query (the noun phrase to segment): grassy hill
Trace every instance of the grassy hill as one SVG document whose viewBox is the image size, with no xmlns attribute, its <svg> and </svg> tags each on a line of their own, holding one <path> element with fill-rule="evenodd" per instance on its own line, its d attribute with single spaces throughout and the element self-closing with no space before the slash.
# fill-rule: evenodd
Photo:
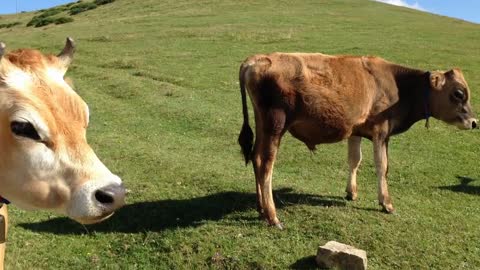
<svg viewBox="0 0 480 270">
<path fill-rule="evenodd" d="M 391 139 L 390 147 L 390 193 L 397 211 L 393 216 L 380 213 L 376 198 L 376 179 L 370 142 L 363 141 L 364 160 L 359 175 L 359 202 L 348 202 L 343 199 L 347 175 L 346 144 L 320 145 L 313 156 L 303 144 L 287 135 L 283 141 L 274 173 L 274 185 L 279 217 L 287 227 L 283 232 L 269 227 L 257 219 L 254 196 L 255 189 L 253 169 L 244 167 L 236 140 L 242 121 L 239 87 L 237 81 L 238 65 L 249 55 L 261 52 L 284 51 L 320 52 L 334 54 L 378 55 L 395 62 L 424 69 L 447 69 L 461 66 L 472 91 L 475 112 L 480 113 L 480 56 L 479 52 L 480 25 L 365 0 L 275 1 L 118 0 L 112 3 L 75 15 L 74 22 L 35 28 L 25 26 L 35 13 L 1 16 L 0 23 L 22 22 L 14 27 L 0 29 L 0 36 L 7 48 L 31 47 L 54 53 L 60 52 L 66 36 L 75 37 L 78 48 L 74 63 L 68 74 L 74 81 L 77 90 L 90 106 L 91 122 L 88 137 L 96 152 L 111 170 L 119 174 L 132 192 L 127 205 L 106 223 L 85 227 L 49 213 L 36 213 L 10 208 L 11 223 L 6 259 L 7 269 L 231 269 L 314 268 L 313 256 L 318 246 L 330 240 L 336 240 L 367 250 L 370 269 L 472 269 L 480 265 L 480 174 L 479 166 L 480 138 L 479 131 L 461 132 L 438 121 L 432 121 L 428 131 L 419 123 L 406 133 Z"/>
</svg>

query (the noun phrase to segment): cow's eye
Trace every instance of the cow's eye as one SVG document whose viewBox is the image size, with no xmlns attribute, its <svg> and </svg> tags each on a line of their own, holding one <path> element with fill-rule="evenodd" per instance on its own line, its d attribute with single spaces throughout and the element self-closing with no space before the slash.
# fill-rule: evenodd
<svg viewBox="0 0 480 270">
<path fill-rule="evenodd" d="M 13 133 L 17 136 L 24 137 L 34 140 L 38 141 L 41 140 L 41 139 L 38 133 L 32 124 L 28 122 L 12 121 L 10 124 L 10 128 L 12 132 Z"/>
<path fill-rule="evenodd" d="M 465 95 L 463 91 L 458 89 L 454 92 L 454 97 L 459 100 L 462 101 L 464 100 Z"/>
</svg>

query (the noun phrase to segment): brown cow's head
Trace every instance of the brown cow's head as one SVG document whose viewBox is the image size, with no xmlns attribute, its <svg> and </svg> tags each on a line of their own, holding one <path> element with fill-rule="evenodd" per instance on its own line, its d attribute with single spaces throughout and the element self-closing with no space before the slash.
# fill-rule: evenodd
<svg viewBox="0 0 480 270">
<path fill-rule="evenodd" d="M 431 92 L 430 104 L 432 115 L 434 117 L 456 126 L 461 129 L 472 129 L 478 127 L 478 121 L 474 117 L 470 103 L 470 91 L 462 73 L 460 69 L 454 69 L 446 72 L 433 72 L 430 74 Z"/>
<path fill-rule="evenodd" d="M 89 111 L 86 104 L 64 80 L 64 76 L 72 59 L 74 51 L 73 39 L 68 38 L 65 48 L 58 56 L 46 56 L 35 50 L 21 49 L 3 56 L 5 44 L 0 44 L 0 194 L 20 207 L 32 209 L 52 209 L 64 214 L 81 223 L 95 223 L 108 218 L 113 212 L 124 204 L 125 190 L 119 177 L 111 173 L 97 157 L 88 144 L 86 138 L 86 130 L 89 119 Z"/>
</svg>

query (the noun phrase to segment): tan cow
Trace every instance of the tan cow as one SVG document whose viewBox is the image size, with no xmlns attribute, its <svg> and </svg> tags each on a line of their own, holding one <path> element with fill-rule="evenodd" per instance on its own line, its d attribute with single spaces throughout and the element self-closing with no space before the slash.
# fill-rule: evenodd
<svg viewBox="0 0 480 270">
<path fill-rule="evenodd" d="M 23 49 L 4 54 L 5 44 L 0 44 L 0 195 L 20 207 L 28 209 L 50 209 L 67 216 L 81 223 L 94 223 L 102 221 L 112 215 L 115 210 L 124 205 L 125 189 L 120 178 L 110 172 L 98 158 L 87 143 L 86 132 L 89 120 L 88 106 L 63 78 L 73 58 L 74 44 L 72 39 L 68 38 L 64 49 L 58 56 L 44 55 L 37 50 Z M 4 243 L 0 248 L 0 260 L 3 267 Z M 6 220 L 6 205 L 2 205 L 1 213 Z"/>
<path fill-rule="evenodd" d="M 283 53 L 274 53 L 266 55 L 255 55 L 246 59 L 241 66 L 239 75 L 242 98 L 244 121 L 239 140 L 246 163 L 252 160 L 257 186 L 257 208 L 260 214 L 269 224 L 281 227 L 276 211 L 272 195 L 272 173 L 275 159 L 282 136 L 288 131 L 296 138 L 305 143 L 309 149 L 314 150 L 317 144 L 338 142 L 348 138 L 348 160 L 350 172 L 346 190 L 348 199 L 355 200 L 357 196 L 356 174 L 362 158 L 360 146 L 362 137 L 373 141 L 376 170 L 378 181 L 378 201 L 386 212 L 393 212 L 394 208 L 387 189 L 388 143 L 390 136 L 404 132 L 416 122 L 430 116 L 463 129 L 470 129 L 478 127 L 470 106 L 470 91 L 461 71 L 457 68 L 446 72 L 431 72 L 400 66 L 376 57 L 332 56 L 321 54 Z M 256 141 L 249 125 L 245 89 L 247 90 L 254 108 L 256 131 Z"/>
</svg>

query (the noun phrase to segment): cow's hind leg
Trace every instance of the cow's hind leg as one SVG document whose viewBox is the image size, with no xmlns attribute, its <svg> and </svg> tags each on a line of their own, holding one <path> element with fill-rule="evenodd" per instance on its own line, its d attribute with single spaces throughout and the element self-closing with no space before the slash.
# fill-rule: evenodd
<svg viewBox="0 0 480 270">
<path fill-rule="evenodd" d="M 346 198 L 349 200 L 357 200 L 357 172 L 360 165 L 362 159 L 361 146 L 361 137 L 353 136 L 348 139 L 348 153 L 349 173 L 349 177 L 347 181 L 347 185 L 346 190 L 347 193 Z"/>
<path fill-rule="evenodd" d="M 260 160 L 260 166 L 258 172 L 258 179 L 257 177 L 258 188 L 261 194 L 261 205 L 263 209 L 263 216 L 269 225 L 274 225 L 281 229 L 282 225 L 276 215 L 276 208 L 273 200 L 272 187 L 272 177 L 274 164 L 281 139 L 281 138 L 285 132 L 285 113 L 281 110 L 270 110 L 265 116 L 263 123 L 263 130 L 260 143 L 256 145 L 259 146 L 256 150 Z"/>
<path fill-rule="evenodd" d="M 256 200 L 257 212 L 259 213 L 259 217 L 263 219 L 264 217 L 262 198 L 262 192 L 260 184 L 260 171 L 262 162 L 261 155 L 262 144 L 263 140 L 262 123 L 258 116 L 258 112 L 255 112 L 256 128 L 256 138 L 253 150 L 252 162 L 256 181 Z"/>
<path fill-rule="evenodd" d="M 378 180 L 378 197 L 379 203 L 382 207 L 385 212 L 390 213 L 394 212 L 393 204 L 389 195 L 387 182 L 388 164 L 388 138 L 384 139 L 380 138 L 374 138 L 373 142 L 374 148 L 374 158 L 376 167 L 376 171 Z"/>
<path fill-rule="evenodd" d="M 262 194 L 261 185 L 260 187 L 259 178 L 261 163 L 261 161 L 259 155 L 255 155 L 253 159 L 253 164 L 256 181 L 256 202 L 257 212 L 259 213 L 259 217 L 263 219 L 264 212 L 263 214 Z"/>
</svg>

